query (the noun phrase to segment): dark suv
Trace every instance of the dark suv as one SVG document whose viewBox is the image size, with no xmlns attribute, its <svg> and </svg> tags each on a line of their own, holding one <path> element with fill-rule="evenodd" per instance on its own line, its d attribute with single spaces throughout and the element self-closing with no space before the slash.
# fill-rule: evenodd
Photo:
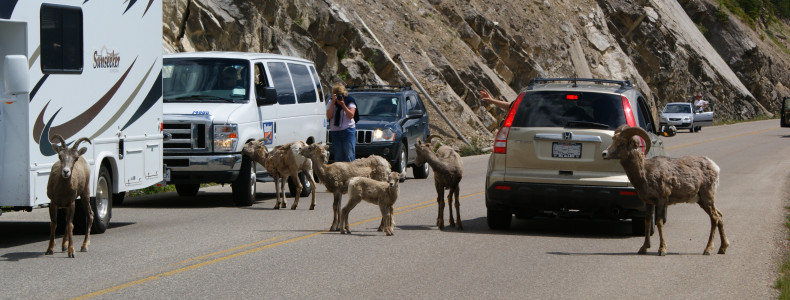
<svg viewBox="0 0 790 300">
<path fill-rule="evenodd" d="M 651 111 L 643 95 L 628 81 L 620 81 L 595 79 L 538 78 L 515 100 L 495 139 L 493 152 L 490 157 L 486 179 L 487 222 L 491 229 L 507 229 L 510 225 L 513 214 L 522 219 L 541 215 L 565 217 L 578 216 L 607 219 L 632 219 L 632 231 L 636 235 L 645 233 L 646 206 L 638 197 L 618 160 L 603 160 L 601 153 L 611 144 L 614 130 L 622 124 L 641 127 L 649 133 L 651 141 L 640 141 L 651 145 L 647 158 L 664 155 L 663 143 L 658 137 Z"/>
<path fill-rule="evenodd" d="M 405 172 L 407 167 L 412 167 L 414 177 L 419 179 L 426 178 L 429 172 L 428 163 L 415 167 L 414 162 L 416 155 L 414 146 L 418 138 L 424 141 L 429 134 L 429 119 L 423 103 L 417 92 L 406 86 L 380 86 L 353 86 L 347 88 L 349 95 L 355 99 L 360 121 L 356 124 L 357 138 L 355 151 L 357 158 L 365 157 L 376 154 L 383 157 L 389 161 L 393 171 Z"/>
</svg>

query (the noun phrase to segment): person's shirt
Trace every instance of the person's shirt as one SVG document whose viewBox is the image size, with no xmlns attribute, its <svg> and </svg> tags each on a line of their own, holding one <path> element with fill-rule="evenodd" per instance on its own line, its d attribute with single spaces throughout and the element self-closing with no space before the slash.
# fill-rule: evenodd
<svg viewBox="0 0 790 300">
<path fill-rule="evenodd" d="M 697 110 L 698 111 L 702 111 L 705 105 L 706 106 L 708 103 L 708 101 L 701 99 L 697 100 L 696 100 L 694 104 Z"/>
<path fill-rule="evenodd" d="M 341 110 L 340 117 L 340 121 L 338 125 L 335 125 L 334 119 L 337 113 L 333 112 L 333 119 L 328 120 L 330 125 L 330 131 L 337 131 L 355 127 L 355 123 L 352 115 L 352 118 L 348 118 L 340 105 L 336 104 L 335 107 L 336 110 Z M 344 100 L 348 108 L 356 108 L 354 98 L 350 97 L 351 96 L 346 96 Z M 327 100 L 327 110 L 332 102 Z M 353 101 L 349 101 L 350 98 Z"/>
</svg>

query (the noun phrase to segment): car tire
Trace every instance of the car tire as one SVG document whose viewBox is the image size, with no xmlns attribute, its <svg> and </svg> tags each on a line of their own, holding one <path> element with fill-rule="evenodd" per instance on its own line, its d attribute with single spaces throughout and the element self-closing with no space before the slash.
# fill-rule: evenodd
<svg viewBox="0 0 790 300">
<path fill-rule="evenodd" d="M 241 166 L 237 180 L 232 185 L 232 196 L 235 206 L 251 206 L 254 202 L 257 190 L 256 189 L 256 174 L 255 165 L 252 161 L 252 159 L 245 155 L 242 158 Z"/>
<path fill-rule="evenodd" d="M 489 209 L 487 212 L 487 223 L 490 229 L 495 230 L 506 230 L 510 228 L 512 220 L 512 213 L 505 211 L 497 210 L 493 210 Z"/>
<path fill-rule="evenodd" d="M 430 167 L 428 163 L 424 163 L 420 166 L 416 165 L 412 167 L 414 178 L 419 179 L 424 179 L 428 177 L 430 171 Z"/>
<path fill-rule="evenodd" d="M 302 185 L 302 190 L 299 196 L 302 197 L 306 197 L 310 196 L 313 188 L 310 181 L 306 179 L 306 175 L 300 172 L 298 175 L 299 180 Z M 296 188 L 292 178 L 288 177 L 288 184 L 289 192 L 292 198 L 296 193 Z"/>
<path fill-rule="evenodd" d="M 200 184 L 176 184 L 175 187 L 177 192 L 179 196 L 186 197 L 190 197 L 194 196 L 198 193 L 200 186 Z"/>
<path fill-rule="evenodd" d="M 407 162 L 406 145 L 402 144 L 401 144 L 398 151 L 397 155 L 397 159 L 394 165 L 393 166 L 393 170 L 403 174 L 404 172 L 405 174 L 407 166 Z M 403 182 L 406 178 L 402 178 L 399 182 Z"/>
<path fill-rule="evenodd" d="M 691 133 L 695 132 L 695 128 L 693 122 L 692 122 L 689 128 L 689 132 Z"/>
</svg>

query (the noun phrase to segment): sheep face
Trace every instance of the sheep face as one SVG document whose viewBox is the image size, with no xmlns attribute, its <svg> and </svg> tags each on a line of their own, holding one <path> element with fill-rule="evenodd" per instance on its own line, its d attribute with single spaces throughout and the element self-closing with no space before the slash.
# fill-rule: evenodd
<svg viewBox="0 0 790 300">
<path fill-rule="evenodd" d="M 650 139 L 647 133 L 641 127 L 628 127 L 628 125 L 622 125 L 616 129 L 612 138 L 612 142 L 607 149 L 602 152 L 603 159 L 609 160 L 610 159 L 620 159 L 627 158 L 632 151 L 636 151 L 640 145 L 640 141 L 637 137 L 641 137 L 646 143 L 645 154 L 649 149 Z"/>
<path fill-rule="evenodd" d="M 54 141 L 50 140 L 54 151 L 58 154 L 59 162 L 61 165 L 61 176 L 66 179 L 71 178 L 73 168 L 82 155 L 83 155 L 87 152 L 87 148 L 78 148 L 80 143 L 84 141 L 91 143 L 89 139 L 85 138 L 81 138 L 75 142 L 71 148 L 68 147 L 64 139 L 59 135 L 54 135 L 53 137 Z M 60 145 L 56 144 L 60 141 Z"/>
<path fill-rule="evenodd" d="M 299 150 L 299 154 L 307 158 L 311 158 L 315 160 L 324 164 L 328 164 L 328 157 L 327 153 L 329 146 L 321 143 L 315 143 L 302 148 Z"/>
<path fill-rule="evenodd" d="M 268 154 L 268 151 L 266 147 L 262 142 L 258 141 L 248 141 L 244 146 L 242 150 L 242 154 L 249 157 L 258 162 L 262 164 L 265 160 Z"/>
<path fill-rule="evenodd" d="M 422 165 L 427 162 L 426 158 L 433 152 L 429 143 L 423 143 L 419 138 L 416 145 L 415 143 L 415 147 L 416 153 L 415 161 L 415 165 Z"/>
<path fill-rule="evenodd" d="M 397 188 L 400 181 L 400 180 L 405 178 L 405 173 L 401 173 L 393 171 L 394 172 L 391 172 L 388 178 L 388 182 L 390 187 L 395 187 Z"/>
</svg>

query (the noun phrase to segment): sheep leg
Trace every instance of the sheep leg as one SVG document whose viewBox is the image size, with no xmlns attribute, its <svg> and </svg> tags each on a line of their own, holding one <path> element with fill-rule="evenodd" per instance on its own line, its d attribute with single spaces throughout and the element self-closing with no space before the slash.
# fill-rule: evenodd
<svg viewBox="0 0 790 300">
<path fill-rule="evenodd" d="M 281 208 L 286 208 L 287 206 L 287 199 L 286 197 L 284 188 L 287 181 L 288 177 L 284 177 L 280 178 L 280 190 L 282 194 L 282 200 L 280 209 Z"/>
<path fill-rule="evenodd" d="M 666 205 L 660 205 L 656 207 L 656 225 L 658 229 L 660 241 L 660 245 L 658 251 L 658 256 L 665 256 L 667 251 L 666 250 L 666 245 L 665 240 L 663 234 L 663 227 L 665 218 L 664 213 L 666 210 Z M 649 235 L 649 230 L 648 233 Z"/>
<path fill-rule="evenodd" d="M 723 216 L 720 211 L 716 210 L 714 205 L 714 211 L 715 209 L 717 216 L 718 214 L 718 227 L 721 240 L 721 245 L 719 249 L 718 254 L 725 254 L 727 249 L 729 245 L 729 241 L 726 237 L 723 226 Z"/>
<path fill-rule="evenodd" d="M 387 236 L 392 236 L 393 234 L 392 229 L 390 226 L 390 221 L 389 223 L 390 216 L 390 212 L 387 206 L 388 205 L 379 205 L 382 216 L 382 224 L 379 228 L 383 227 L 383 230 Z"/>
<path fill-rule="evenodd" d="M 711 226 L 708 242 L 704 251 L 703 250 L 703 255 L 709 255 L 713 247 L 713 241 L 715 236 L 715 232 L 719 222 L 719 213 L 712 204 L 708 201 L 703 201 L 707 199 L 702 199 L 698 203 L 703 210 L 708 214 L 710 218 Z"/>
<path fill-rule="evenodd" d="M 311 204 L 309 208 L 309 210 L 314 210 L 316 203 L 315 197 L 317 188 L 316 183 L 313 177 L 313 175 L 311 171 L 306 172 L 306 176 L 311 184 L 312 189 L 311 192 Z"/>
<path fill-rule="evenodd" d="M 447 203 L 449 211 L 449 226 L 452 227 L 456 227 L 453 212 L 453 191 L 451 188 L 448 192 L 447 201 Z"/>
<path fill-rule="evenodd" d="M 342 235 L 346 233 L 351 234 L 349 227 L 348 220 L 348 216 L 350 212 L 361 200 L 361 198 L 349 197 L 349 200 L 346 206 L 342 210 L 340 222 L 340 230 Z"/>
<path fill-rule="evenodd" d="M 67 252 L 69 258 L 74 258 L 73 236 L 73 230 L 74 226 L 73 223 L 73 219 L 75 212 L 75 203 L 76 202 L 72 201 L 69 207 L 66 208 L 66 226 L 64 234 L 63 243 L 63 247 Z M 66 248 L 67 243 L 68 245 L 67 249 Z"/>
<path fill-rule="evenodd" d="M 444 205 L 445 207 L 444 198 L 444 191 L 443 187 L 436 185 L 437 194 L 438 210 L 437 225 L 439 229 L 443 229 L 444 228 L 443 215 Z"/>
<path fill-rule="evenodd" d="M 276 201 L 275 205 L 273 209 L 279 209 L 280 207 L 281 200 L 280 195 L 280 183 L 279 185 L 280 180 L 278 177 L 274 176 L 273 175 L 274 180 L 276 196 Z"/>
<path fill-rule="evenodd" d="M 54 203 L 51 203 L 49 207 L 50 220 L 50 238 L 48 247 L 44 255 L 54 255 L 55 238 L 55 234 L 57 225 L 57 208 Z"/>
<path fill-rule="evenodd" d="M 650 204 L 646 204 L 647 212 L 644 218 L 645 226 L 645 238 L 644 242 L 642 246 L 638 252 L 638 254 L 646 254 L 648 249 L 651 247 L 650 238 L 651 221 L 653 218 L 653 214 L 655 206 Z"/>
<path fill-rule="evenodd" d="M 342 193 L 336 192 L 334 193 L 333 208 L 333 221 L 331 227 L 330 226 L 330 231 L 339 231 L 340 229 L 340 210 L 342 197 Z"/>
<path fill-rule="evenodd" d="M 298 173 L 296 173 L 291 175 L 291 179 L 294 181 L 295 189 L 294 201 L 291 207 L 292 210 L 295 210 L 297 208 L 302 190 L 303 190 L 303 187 L 299 179 Z"/>
<path fill-rule="evenodd" d="M 454 187 L 451 193 L 455 195 L 455 202 L 456 214 L 456 218 L 457 224 L 456 222 L 457 229 L 462 230 L 463 230 L 462 224 L 461 222 L 460 211 L 459 190 L 460 190 L 459 186 L 455 186 L 457 187 Z"/>
<path fill-rule="evenodd" d="M 89 193 L 86 189 L 80 197 L 86 219 L 85 221 L 86 223 L 85 237 L 80 251 L 83 252 L 87 252 L 90 241 L 89 237 L 90 235 L 90 231 L 94 217 L 93 212 L 91 209 L 89 197 Z"/>
</svg>

